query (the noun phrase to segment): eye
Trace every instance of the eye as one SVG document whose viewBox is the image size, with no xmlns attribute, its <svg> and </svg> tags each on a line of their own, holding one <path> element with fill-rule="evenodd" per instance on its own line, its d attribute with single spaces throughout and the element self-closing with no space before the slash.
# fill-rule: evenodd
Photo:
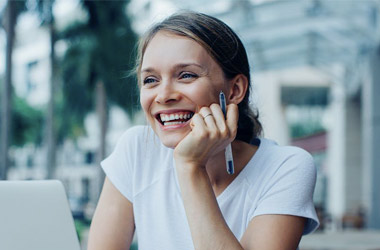
<svg viewBox="0 0 380 250">
<path fill-rule="evenodd" d="M 187 72 L 182 72 L 180 75 L 180 79 L 187 79 L 196 78 L 197 76 L 196 74 Z"/>
<path fill-rule="evenodd" d="M 148 77 L 144 79 L 143 83 L 144 85 L 149 84 L 155 83 L 156 81 L 156 79 L 152 77 Z"/>
</svg>

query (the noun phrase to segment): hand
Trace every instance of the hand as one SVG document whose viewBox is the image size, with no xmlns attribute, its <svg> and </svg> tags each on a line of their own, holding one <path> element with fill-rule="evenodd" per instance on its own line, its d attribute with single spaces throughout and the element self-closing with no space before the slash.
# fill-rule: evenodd
<svg viewBox="0 0 380 250">
<path fill-rule="evenodd" d="M 174 157 L 178 165 L 179 162 L 189 164 L 192 166 L 205 167 L 206 164 L 209 158 L 219 152 L 225 149 L 225 147 L 235 139 L 237 131 L 238 115 L 238 108 L 236 104 L 231 104 L 227 105 L 226 120 L 220 106 L 214 103 L 209 106 L 211 107 L 202 107 L 198 113 L 194 114 L 190 123 L 192 131 L 184 137 L 179 143 L 174 150 Z"/>
</svg>

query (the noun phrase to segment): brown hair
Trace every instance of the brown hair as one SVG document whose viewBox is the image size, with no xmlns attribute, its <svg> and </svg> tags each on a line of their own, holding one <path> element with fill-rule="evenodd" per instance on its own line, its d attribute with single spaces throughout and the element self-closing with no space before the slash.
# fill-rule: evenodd
<svg viewBox="0 0 380 250">
<path fill-rule="evenodd" d="M 199 43 L 216 61 L 222 69 L 227 79 L 231 79 L 239 74 L 243 74 L 248 80 L 248 89 L 242 102 L 238 104 L 239 114 L 238 129 L 236 139 L 250 143 L 252 139 L 259 136 L 262 131 L 262 126 L 258 119 L 258 111 L 253 112 L 249 105 L 249 100 L 251 84 L 250 75 L 250 69 L 246 51 L 240 39 L 232 29 L 219 19 L 201 13 L 191 12 L 184 12 L 175 14 L 150 28 L 140 40 L 138 50 L 136 65 L 136 71 L 139 84 L 141 84 L 140 74 L 143 56 L 148 45 L 157 32 L 163 30 L 178 35 L 190 38 Z"/>
</svg>

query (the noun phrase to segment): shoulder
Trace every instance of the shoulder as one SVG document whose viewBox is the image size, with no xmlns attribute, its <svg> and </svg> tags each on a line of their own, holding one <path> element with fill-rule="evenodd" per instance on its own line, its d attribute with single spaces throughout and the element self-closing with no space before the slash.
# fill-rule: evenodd
<svg viewBox="0 0 380 250">
<path fill-rule="evenodd" d="M 143 125 L 139 125 L 128 128 L 125 132 L 124 132 L 120 138 L 120 140 L 124 141 L 129 140 L 137 139 L 141 139 L 151 133 L 151 129 L 149 126 Z"/>
<path fill-rule="evenodd" d="M 268 183 L 278 186 L 284 186 L 293 185 L 304 188 L 307 187 L 313 189 L 315 185 L 317 172 L 315 167 L 314 160 L 311 154 L 301 148 L 293 146 L 280 146 L 270 141 L 266 141 L 266 143 L 270 143 L 269 147 L 267 144 L 268 153 L 267 157 L 271 159 L 271 166 L 268 167 L 268 175 L 267 173 Z"/>
<path fill-rule="evenodd" d="M 261 139 L 263 149 L 261 157 L 266 158 L 266 162 L 271 162 L 271 164 L 279 167 L 284 165 L 297 166 L 310 165 L 314 165 L 314 160 L 310 153 L 301 148 L 293 146 L 280 146 L 273 141 L 266 139 Z"/>
<path fill-rule="evenodd" d="M 111 153 L 101 164 L 106 165 L 110 162 L 114 166 L 117 162 L 119 163 L 123 162 L 125 165 L 127 161 L 136 155 L 136 151 L 139 147 L 140 142 L 143 141 L 144 133 L 150 129 L 146 126 L 133 126 L 135 127 L 128 128 L 118 139 L 115 145 L 113 145 L 113 149 Z"/>
<path fill-rule="evenodd" d="M 270 140 L 262 139 L 260 146 L 262 146 L 261 153 L 261 157 L 258 161 L 259 164 L 254 167 L 260 169 L 259 175 L 256 179 L 257 184 L 256 188 L 257 192 L 251 191 L 250 196 L 257 199 L 257 204 L 252 217 L 263 214 L 286 214 L 309 218 L 305 233 L 315 229 L 318 225 L 318 219 L 316 217 L 312 199 L 316 181 L 316 170 L 313 158 L 310 153 L 300 148 L 292 146 L 280 146 Z"/>
<path fill-rule="evenodd" d="M 114 145 L 113 150 L 110 156 L 126 158 L 130 159 L 134 159 L 137 157 L 141 157 L 140 154 L 147 154 L 145 153 L 160 149 L 160 145 L 159 140 L 155 135 L 153 131 L 150 126 L 137 125 L 139 126 L 134 126 L 129 128 L 121 135 L 117 141 L 116 145 Z"/>
<path fill-rule="evenodd" d="M 301 178 L 302 179 L 314 182 L 316 178 L 316 170 L 313 158 L 310 153 L 300 148 L 292 146 L 279 146 L 273 141 L 266 139 L 260 139 L 260 144 L 259 148 L 251 161 L 252 166 L 250 168 L 249 181 L 252 185 L 259 184 L 262 186 L 268 186 L 268 183 L 282 183 L 286 180 L 291 180 L 299 183 Z"/>
<path fill-rule="evenodd" d="M 269 155 L 269 154 L 276 159 L 282 159 L 292 157 L 296 157 L 309 160 L 313 158 L 312 157 L 308 152 L 301 148 L 293 146 L 281 146 L 279 145 L 275 142 L 271 140 L 262 138 L 261 141 L 263 147 L 267 154 Z"/>
<path fill-rule="evenodd" d="M 141 165 L 143 163 L 150 164 L 154 166 L 153 162 L 161 162 L 168 159 L 172 153 L 172 149 L 165 147 L 160 140 L 153 130 L 150 126 L 139 125 L 132 127 L 125 131 L 123 135 L 121 136 L 118 144 L 122 147 L 127 156 L 131 159 L 139 159 Z"/>
<path fill-rule="evenodd" d="M 135 147 L 141 145 L 147 145 L 147 142 L 152 141 L 152 138 L 156 137 L 151 127 L 144 125 L 139 125 L 128 128 L 118 139 L 117 146 L 131 146 Z"/>
</svg>

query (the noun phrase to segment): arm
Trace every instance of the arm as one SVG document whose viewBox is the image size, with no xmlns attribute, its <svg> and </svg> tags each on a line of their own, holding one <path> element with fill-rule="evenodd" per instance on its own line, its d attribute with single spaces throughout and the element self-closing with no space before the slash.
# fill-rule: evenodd
<svg viewBox="0 0 380 250">
<path fill-rule="evenodd" d="M 285 250 L 295 250 L 300 242 L 306 219 L 301 217 L 286 215 L 263 215 L 254 217 L 251 221 L 247 229 L 242 238 L 240 244 L 231 231 L 223 218 L 207 175 L 205 170 L 200 169 L 192 172 L 179 171 L 179 181 L 184 204 L 190 227 L 195 249 L 211 249 L 215 250 L 224 249 L 233 250 L 237 249 L 256 250 L 274 250 L 278 249 Z"/>
<path fill-rule="evenodd" d="M 287 215 L 261 215 L 253 218 L 250 223 L 241 240 L 241 243 L 244 249 L 251 249 L 270 250 L 274 249 L 289 250 L 296 250 L 301 239 L 306 219 L 302 217 Z"/>
<path fill-rule="evenodd" d="M 106 178 L 102 192 L 91 224 L 89 235 L 88 250 L 124 250 L 129 249 L 133 238 L 134 231 L 133 204 L 125 198 L 114 186 L 110 181 Z"/>
<path fill-rule="evenodd" d="M 191 233 L 195 249 L 199 250 L 203 249 L 218 250 L 225 249 L 232 250 L 243 249 L 239 242 L 233 234 L 224 219 L 217 202 L 206 168 L 206 164 L 210 158 L 221 157 L 224 159 L 224 154 L 222 150 L 235 138 L 237 125 L 238 111 L 236 105 L 231 105 L 227 112 L 227 117 L 231 118 L 225 122 L 224 116 L 218 104 L 213 104 L 209 107 L 203 107 L 198 114 L 194 115 L 191 122 L 192 132 L 185 137 L 176 147 L 174 153 L 174 157 L 176 164 L 177 173 L 183 201 Z M 207 116 L 207 114 L 212 114 L 212 117 L 202 118 Z"/>
<path fill-rule="evenodd" d="M 218 250 L 224 249 L 233 250 L 243 249 L 238 241 L 229 228 L 224 219 L 216 200 L 215 196 L 205 169 L 195 168 L 195 171 L 179 171 L 178 174 L 182 197 L 195 249 L 199 250 L 203 249 Z M 191 166 L 181 165 L 181 168 L 186 168 Z"/>
</svg>

